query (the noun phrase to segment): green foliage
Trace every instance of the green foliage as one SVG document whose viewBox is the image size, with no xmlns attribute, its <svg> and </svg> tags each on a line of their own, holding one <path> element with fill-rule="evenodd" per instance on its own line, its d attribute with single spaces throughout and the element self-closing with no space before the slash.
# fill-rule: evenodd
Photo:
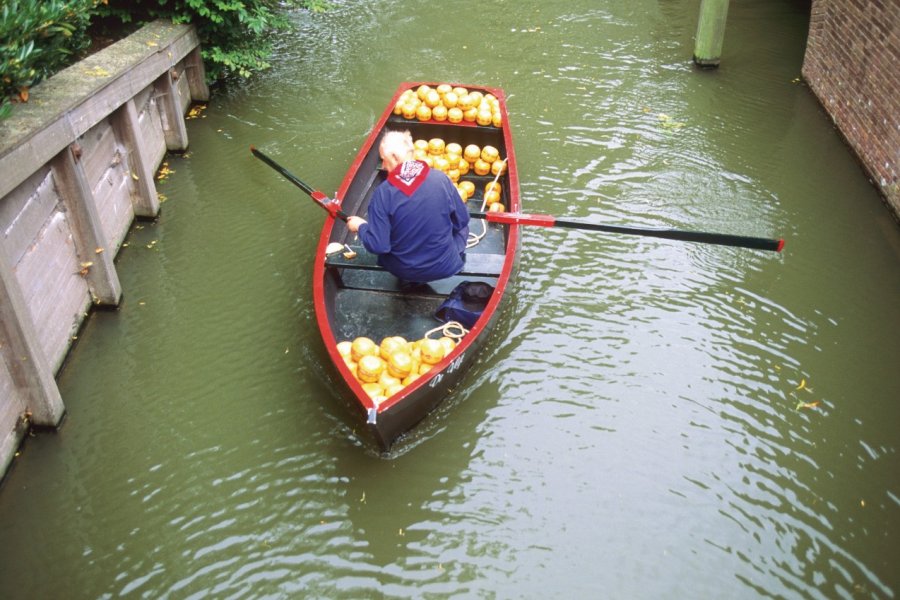
<svg viewBox="0 0 900 600">
<path fill-rule="evenodd" d="M 0 119 L 5 118 L 11 110 L 11 100 L 27 100 L 29 87 L 79 58 L 91 43 L 90 33 L 116 38 L 146 22 L 159 18 L 171 19 L 174 23 L 193 23 L 200 36 L 208 79 L 213 80 L 234 74 L 246 77 L 269 66 L 266 61 L 271 47 L 267 40 L 271 31 L 288 27 L 284 11 L 293 7 L 319 11 L 327 9 L 327 0 L 0 0 Z"/>
<path fill-rule="evenodd" d="M 90 45 L 90 37 L 86 34 L 91 12 L 98 0 L 23 0 L 4 0 L 0 13 L 0 118 L 7 116 L 11 110 L 10 99 L 27 100 L 29 87 L 68 64 Z"/>
<path fill-rule="evenodd" d="M 98 6 L 97 13 L 104 21 L 107 27 L 135 22 L 144 22 L 158 18 L 166 18 L 178 23 L 191 23 L 196 26 L 200 37 L 208 79 L 215 80 L 234 73 L 244 77 L 270 66 L 266 61 L 272 48 L 266 38 L 271 31 L 288 27 L 288 22 L 282 10 L 291 7 L 299 7 L 315 10 L 324 10 L 327 5 L 325 0 L 289 0 L 285 2 L 269 0 L 109 0 L 108 4 Z"/>
</svg>

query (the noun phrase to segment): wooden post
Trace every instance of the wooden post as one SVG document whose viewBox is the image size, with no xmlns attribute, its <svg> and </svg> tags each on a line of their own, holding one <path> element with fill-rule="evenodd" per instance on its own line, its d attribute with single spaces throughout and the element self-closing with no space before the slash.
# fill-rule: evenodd
<svg viewBox="0 0 900 600">
<path fill-rule="evenodd" d="M 185 57 L 184 62 L 185 71 L 192 100 L 200 102 L 207 102 L 210 97 L 209 89 L 206 83 L 206 74 L 200 48 L 199 45 Z"/>
<path fill-rule="evenodd" d="M 86 270 L 86 279 L 96 304 L 118 306 L 122 291 L 113 261 L 113 250 L 109 245 L 101 224 L 92 191 L 80 160 L 76 158 L 80 153 L 80 147 L 75 143 L 63 150 L 52 161 L 53 176 L 67 213 L 67 217 L 73 236 L 76 253 Z"/>
<path fill-rule="evenodd" d="M 155 83 L 155 87 L 159 103 L 167 149 L 175 151 L 185 151 L 188 147 L 188 136 L 184 119 L 178 97 L 179 93 L 172 76 L 172 69 L 168 69 Z"/>
<path fill-rule="evenodd" d="M 14 385 L 25 397 L 27 411 L 31 412 L 31 420 L 38 425 L 58 426 L 65 412 L 65 408 L 52 372 L 39 342 L 33 319 L 28 308 L 19 282 L 16 278 L 5 249 L 0 243 L 0 360 L 4 360 Z"/>
<path fill-rule="evenodd" d="M 139 127 L 139 120 L 133 97 L 119 108 L 114 115 L 113 122 L 119 142 L 124 148 L 131 178 L 133 182 L 132 204 L 135 215 L 141 217 L 157 217 L 160 207 L 157 191 L 154 182 L 154 174 L 151 164 L 151 160 L 145 156 L 141 142 L 142 138 Z"/>
<path fill-rule="evenodd" d="M 723 44 L 729 0 L 701 0 L 699 21 L 696 35 L 694 55 L 693 59 L 696 64 L 703 67 L 715 67 L 719 66 Z"/>
</svg>

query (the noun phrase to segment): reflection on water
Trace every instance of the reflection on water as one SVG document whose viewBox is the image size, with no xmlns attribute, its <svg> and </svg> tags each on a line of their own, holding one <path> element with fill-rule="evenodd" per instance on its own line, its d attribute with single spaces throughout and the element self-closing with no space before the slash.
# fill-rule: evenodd
<svg viewBox="0 0 900 600">
<path fill-rule="evenodd" d="M 801 4 L 776 0 L 731 6 L 722 68 L 699 72 L 690 63 L 697 5 L 686 1 L 493 3 L 473 22 L 471 3 L 452 0 L 442 5 L 340 2 L 326 15 L 295 14 L 295 32 L 278 38 L 275 67 L 252 81 L 218 90 L 205 118 L 190 121 L 191 155 L 173 159 L 161 219 L 135 228 L 117 262 L 126 296 L 120 311 L 93 315 L 60 378 L 69 416 L 61 432 L 30 438 L 0 493 L 0 595 L 6 598 L 81 596 L 213 597 L 589 597 L 602 590 L 615 597 L 894 597 L 900 588 L 896 572 L 900 493 L 897 454 L 900 252 L 896 227 L 807 89 L 797 82 L 809 12 Z M 332 191 L 398 82 L 422 79 L 499 85 L 508 95 L 526 211 L 641 227 L 671 227 L 788 239 L 784 255 L 568 229 L 525 230 L 518 276 L 494 338 L 461 388 L 387 458 L 362 443 L 326 369 L 311 304 L 311 258 L 323 215 L 306 197 L 249 157 L 248 144 L 258 145 L 314 187 Z"/>
</svg>

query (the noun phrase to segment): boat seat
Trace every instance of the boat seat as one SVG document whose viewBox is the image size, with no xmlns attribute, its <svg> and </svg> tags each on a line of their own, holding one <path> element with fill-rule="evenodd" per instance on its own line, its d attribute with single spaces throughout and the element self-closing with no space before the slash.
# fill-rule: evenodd
<svg viewBox="0 0 900 600">
<path fill-rule="evenodd" d="M 458 276 L 481 277 L 498 277 L 501 272 L 505 256 L 502 254 L 467 252 L 465 265 L 462 271 L 457 274 Z M 377 264 L 377 255 L 370 253 L 361 246 L 351 246 L 352 251 L 356 253 L 355 257 L 349 259 L 344 257 L 343 253 L 338 253 L 326 257 L 325 266 L 340 269 L 352 269 L 376 271 L 384 271 L 383 267 Z"/>
</svg>

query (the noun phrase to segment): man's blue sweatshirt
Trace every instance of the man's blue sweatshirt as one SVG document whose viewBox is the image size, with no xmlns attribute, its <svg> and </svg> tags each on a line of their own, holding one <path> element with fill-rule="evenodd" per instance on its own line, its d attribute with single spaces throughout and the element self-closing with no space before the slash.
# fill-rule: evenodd
<svg viewBox="0 0 900 600">
<path fill-rule="evenodd" d="M 375 190 L 369 204 L 366 223 L 359 228 L 359 238 L 368 251 L 378 255 L 378 263 L 401 280 L 416 282 L 427 282 L 451 276 L 462 270 L 468 233 L 469 214 L 456 188 L 445 173 L 430 168 L 422 161 L 409 161 L 397 166 Z"/>
</svg>

